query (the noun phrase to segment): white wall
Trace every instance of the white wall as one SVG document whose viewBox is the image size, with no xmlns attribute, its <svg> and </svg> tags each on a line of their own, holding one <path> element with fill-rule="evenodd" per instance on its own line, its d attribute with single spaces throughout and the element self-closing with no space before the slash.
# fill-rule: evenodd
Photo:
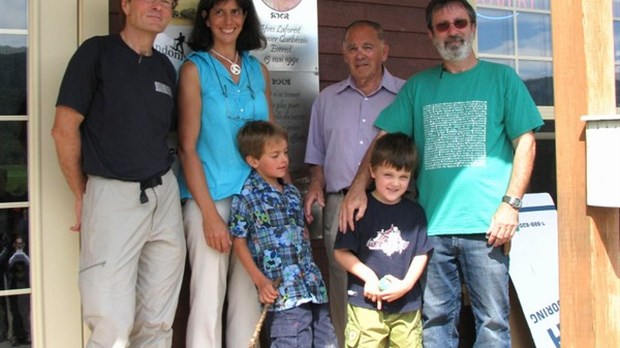
<svg viewBox="0 0 620 348">
<path fill-rule="evenodd" d="M 59 168 L 50 131 L 53 123 L 56 99 L 61 79 L 69 59 L 82 40 L 96 34 L 106 34 L 108 29 L 108 2 L 99 0 L 30 0 L 31 46 L 29 101 L 31 113 L 29 137 L 30 141 L 31 225 L 35 264 L 33 268 L 33 346 L 49 348 L 83 347 L 83 331 L 78 283 L 79 251 L 79 234 L 68 230 L 74 222 L 73 199 Z"/>
</svg>

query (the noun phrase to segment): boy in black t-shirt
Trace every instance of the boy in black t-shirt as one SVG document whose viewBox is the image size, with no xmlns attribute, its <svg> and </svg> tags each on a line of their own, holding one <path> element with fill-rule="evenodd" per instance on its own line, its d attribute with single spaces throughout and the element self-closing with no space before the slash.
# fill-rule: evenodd
<svg viewBox="0 0 620 348">
<path fill-rule="evenodd" d="M 422 347 L 421 298 L 421 289 L 418 281 L 424 270 L 432 246 L 427 239 L 426 230 L 427 224 L 425 215 L 420 205 L 403 197 L 417 163 L 417 154 L 411 139 L 402 133 L 386 134 L 375 142 L 371 155 L 371 174 L 376 188 L 368 194 L 368 206 L 363 218 L 357 221 L 354 232 L 339 231 L 336 239 L 334 257 L 349 272 L 348 287 L 349 299 L 348 310 L 348 320 L 345 331 L 346 347 L 384 347 L 393 346 Z"/>
</svg>

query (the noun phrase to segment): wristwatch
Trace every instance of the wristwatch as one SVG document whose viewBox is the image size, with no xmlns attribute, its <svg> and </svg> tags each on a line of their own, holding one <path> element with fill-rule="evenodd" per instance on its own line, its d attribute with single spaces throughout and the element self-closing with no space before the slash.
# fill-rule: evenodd
<svg viewBox="0 0 620 348">
<path fill-rule="evenodd" d="M 502 202 L 506 203 L 516 210 L 518 210 L 521 208 L 522 204 L 522 202 L 520 198 L 504 195 L 502 198 Z"/>
</svg>

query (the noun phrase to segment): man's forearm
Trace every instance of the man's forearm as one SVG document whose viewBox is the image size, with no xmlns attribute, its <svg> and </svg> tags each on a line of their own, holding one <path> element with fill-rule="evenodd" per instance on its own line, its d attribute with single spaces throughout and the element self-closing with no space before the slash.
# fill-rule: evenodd
<svg viewBox="0 0 620 348">
<path fill-rule="evenodd" d="M 506 195 L 521 198 L 526 191 L 529 184 L 534 164 L 536 149 L 535 137 L 533 132 L 529 132 L 522 135 L 513 141 L 515 152 L 510 180 L 506 191 Z"/>
<path fill-rule="evenodd" d="M 86 178 L 81 167 L 81 146 L 80 125 L 84 117 L 76 111 L 70 108 L 61 106 L 57 108 L 55 122 L 52 131 L 52 135 L 54 140 L 60 167 L 69 186 L 77 199 L 81 199 L 85 190 Z"/>
<path fill-rule="evenodd" d="M 310 168 L 310 177 L 309 190 L 323 190 L 325 187 L 325 181 L 323 169 L 323 166 L 317 165 L 312 165 Z"/>
<path fill-rule="evenodd" d="M 68 151 L 60 152 L 61 151 L 58 145 L 56 146 L 61 169 L 70 189 L 77 199 L 81 199 L 85 191 L 86 183 L 86 177 L 82 171 L 81 166 L 81 160 L 80 151 L 76 154 L 72 149 Z"/>
</svg>

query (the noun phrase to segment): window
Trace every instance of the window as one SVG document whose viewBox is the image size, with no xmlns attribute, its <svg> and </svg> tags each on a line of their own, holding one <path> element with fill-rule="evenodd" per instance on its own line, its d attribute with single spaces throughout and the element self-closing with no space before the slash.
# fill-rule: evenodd
<svg viewBox="0 0 620 348">
<path fill-rule="evenodd" d="M 10 340 L 13 345 L 30 345 L 30 260 L 29 256 L 28 191 L 27 134 L 28 124 L 27 95 L 28 27 L 28 1 L 0 0 L 0 140 L 0 205 L 0 342 Z"/>
<path fill-rule="evenodd" d="M 478 52 L 480 59 L 506 64 L 512 66 L 524 81 L 534 100 L 538 106 L 553 106 L 553 81 L 551 35 L 550 0 L 477 0 Z"/>
<path fill-rule="evenodd" d="M 553 114 L 553 79 L 550 0 L 476 0 L 477 24 L 478 56 L 482 59 L 508 65 L 514 68 L 524 82 L 545 120 L 545 125 L 536 133 L 537 143 L 537 156 L 530 182 L 529 192 L 548 192 L 556 203 L 555 132 L 555 124 Z"/>
</svg>

